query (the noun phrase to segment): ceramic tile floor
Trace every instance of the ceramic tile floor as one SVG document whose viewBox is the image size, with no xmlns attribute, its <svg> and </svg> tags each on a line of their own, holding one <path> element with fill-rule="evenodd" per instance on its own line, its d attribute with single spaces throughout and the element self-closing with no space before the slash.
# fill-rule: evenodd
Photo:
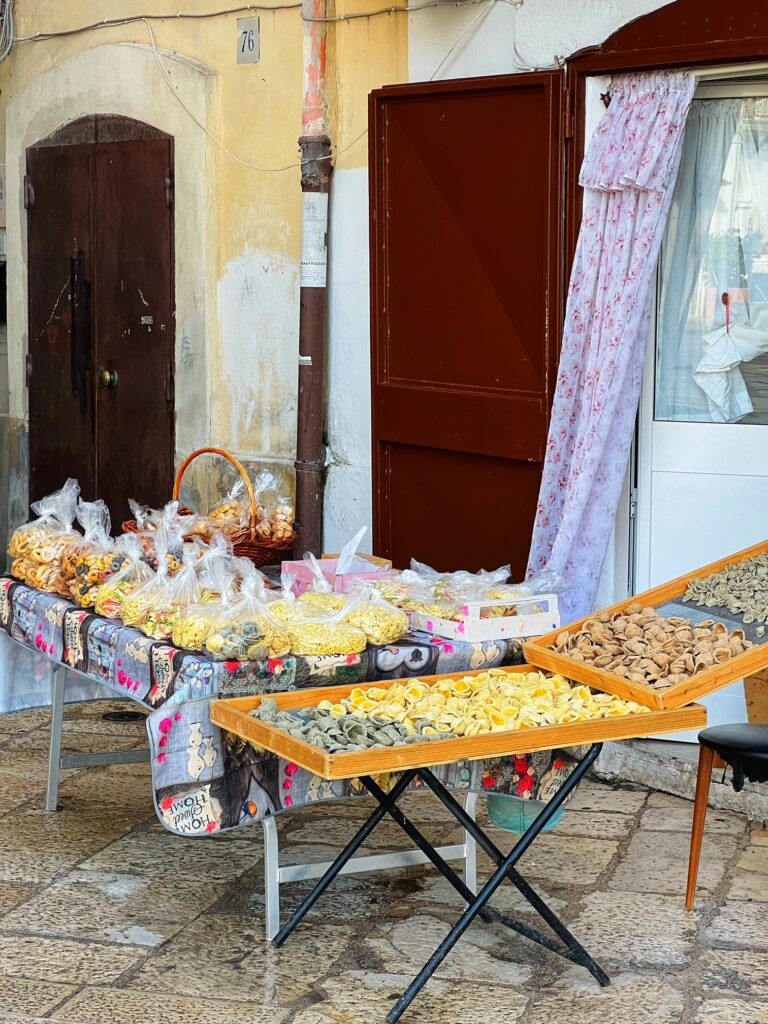
<svg viewBox="0 0 768 1024">
<path fill-rule="evenodd" d="M 26 712 L 0 717 L 0 818 L 5 826 L 0 844 L 0 1024 L 47 1021 L 87 1024 L 377 1024 L 460 911 L 459 902 L 446 882 L 428 868 L 342 878 L 280 952 L 264 944 L 261 831 L 197 840 L 173 838 L 158 825 L 152 807 L 147 766 L 115 766 L 70 772 L 62 787 L 62 811 L 50 816 L 43 811 L 47 714 Z M 768 1024 L 768 832 L 734 813 L 712 812 L 704 848 L 696 913 L 685 914 L 682 897 L 692 805 L 634 785 L 614 786 L 584 782 L 560 826 L 533 847 L 523 862 L 524 872 L 609 971 L 613 985 L 602 991 L 585 972 L 493 926 L 474 924 L 404 1018 L 405 1024 Z M 280 819 L 288 859 L 327 859 L 364 813 L 364 805 L 349 802 L 306 809 Z M 101 705 L 67 708 L 64 743 L 73 750 L 105 750 L 145 745 L 143 725 L 104 723 Z M 446 841 L 456 834 L 431 796 L 409 797 L 412 816 L 433 838 Z M 505 887 L 495 904 L 509 913 L 526 916 L 520 896 Z M 371 850 L 399 842 L 399 832 L 390 825 L 371 839 Z M 307 886 L 286 888 L 283 911 L 289 912 Z M 496 832 L 498 845 L 510 845 L 510 836 Z"/>
</svg>

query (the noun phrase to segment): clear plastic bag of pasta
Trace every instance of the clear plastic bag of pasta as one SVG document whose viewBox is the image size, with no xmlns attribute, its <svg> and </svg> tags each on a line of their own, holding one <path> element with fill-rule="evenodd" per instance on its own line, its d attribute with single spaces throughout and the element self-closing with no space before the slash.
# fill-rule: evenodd
<svg viewBox="0 0 768 1024">
<path fill-rule="evenodd" d="M 141 540 L 145 558 L 152 569 L 158 569 L 158 557 L 155 543 L 157 531 L 162 528 L 166 533 L 165 554 L 170 574 L 176 571 L 181 567 L 182 544 L 185 536 L 191 532 L 197 517 L 193 514 L 180 514 L 178 501 L 168 502 L 163 509 L 155 510 L 143 508 L 131 499 L 129 503 L 140 527 L 137 533 Z"/>
<path fill-rule="evenodd" d="M 294 588 L 296 580 L 295 574 L 284 571 L 281 574 L 281 589 L 274 595 L 274 599 L 270 605 L 270 611 L 272 615 L 279 623 L 286 625 L 295 620 L 300 619 L 312 614 L 314 610 L 298 601 Z"/>
<path fill-rule="evenodd" d="M 83 539 L 67 548 L 63 561 L 71 595 L 81 607 L 94 607 L 100 586 L 121 569 L 126 557 L 110 535 L 111 522 L 108 508 L 102 500 L 91 502 L 80 502 L 77 512 L 77 518 L 84 531 Z"/>
<path fill-rule="evenodd" d="M 14 531 L 7 550 L 13 559 L 12 572 L 29 585 L 45 591 L 70 597 L 62 562 L 65 550 L 82 536 L 73 528 L 80 488 L 76 480 L 69 478 L 61 489 L 32 504 L 32 510 L 38 518 Z"/>
<path fill-rule="evenodd" d="M 336 613 L 325 613 L 318 609 L 299 605 L 298 612 L 287 623 L 291 652 L 296 655 L 310 656 L 325 655 L 351 655 L 361 653 L 366 647 L 368 642 L 365 632 L 357 626 L 345 621 L 345 615 L 362 600 L 357 596 L 346 601 L 344 607 Z"/>
<path fill-rule="evenodd" d="M 222 605 L 215 619 L 212 630 L 205 639 L 203 646 L 204 651 L 215 660 L 255 661 L 286 656 L 290 651 L 289 629 L 270 614 L 270 606 L 265 599 L 265 589 L 259 574 L 254 573 L 247 576 L 242 582 L 240 592 L 234 595 L 231 600 Z"/>
<path fill-rule="evenodd" d="M 196 563 L 196 567 L 202 595 L 209 595 L 212 601 L 222 596 L 221 586 L 225 584 L 229 587 L 233 587 L 234 571 L 233 547 L 231 541 L 223 534 L 215 534 L 208 544 L 203 545 L 201 554 Z M 193 543 L 202 543 L 194 538 Z"/>
<path fill-rule="evenodd" d="M 153 578 L 155 574 L 144 559 L 144 554 L 140 539 L 136 534 L 126 534 L 117 539 L 116 548 L 123 558 L 122 565 L 116 573 L 98 587 L 95 594 L 94 607 L 97 614 L 109 618 L 121 618 L 123 604 L 129 597 Z"/>
<path fill-rule="evenodd" d="M 163 540 L 164 528 L 157 530 L 158 569 L 154 577 L 144 586 L 135 592 L 123 605 L 123 621 L 140 629 L 147 635 L 159 639 L 170 639 L 176 619 L 182 609 L 201 602 L 201 595 L 196 565 L 199 555 L 197 545 L 186 544 L 182 553 L 182 567 L 174 574 L 169 576 Z"/>
<path fill-rule="evenodd" d="M 333 592 L 332 584 L 322 572 L 319 562 L 312 553 L 305 553 L 303 560 L 312 575 L 312 579 L 307 590 L 299 596 L 299 603 L 305 607 L 317 608 L 324 612 L 334 613 L 340 611 L 345 601 L 344 595 Z"/>
<path fill-rule="evenodd" d="M 343 621 L 360 629 L 365 635 L 368 643 L 375 645 L 395 643 L 408 631 L 409 623 L 406 614 L 386 600 L 381 593 L 368 584 L 362 584 L 351 592 L 342 610 Z"/>
<path fill-rule="evenodd" d="M 171 634 L 173 643 L 177 646 L 197 651 L 203 651 L 203 641 L 213 628 L 217 617 L 223 607 L 227 607 L 235 595 L 234 576 L 230 566 L 224 558 L 213 559 L 204 572 L 205 584 L 199 571 L 197 572 L 199 588 L 199 600 L 178 611 L 173 624 Z"/>
</svg>

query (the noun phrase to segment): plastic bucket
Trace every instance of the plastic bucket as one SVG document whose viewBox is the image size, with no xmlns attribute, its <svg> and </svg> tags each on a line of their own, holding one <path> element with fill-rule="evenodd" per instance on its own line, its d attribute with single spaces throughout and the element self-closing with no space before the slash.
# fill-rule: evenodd
<svg viewBox="0 0 768 1024">
<path fill-rule="evenodd" d="M 498 828 L 511 832 L 521 834 L 525 832 L 547 805 L 546 801 L 527 799 L 508 794 L 500 794 L 488 793 L 487 798 L 488 815 L 492 824 Z M 550 831 L 556 826 L 566 810 L 561 806 L 542 831 Z"/>
</svg>

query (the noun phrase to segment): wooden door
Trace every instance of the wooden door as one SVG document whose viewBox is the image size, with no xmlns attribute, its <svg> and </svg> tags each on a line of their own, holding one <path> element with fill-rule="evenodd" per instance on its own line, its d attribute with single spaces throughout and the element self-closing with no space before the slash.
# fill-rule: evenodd
<svg viewBox="0 0 768 1024">
<path fill-rule="evenodd" d="M 562 179 L 561 72 L 541 73 L 387 88 L 371 96 L 371 248 L 373 492 L 376 551 L 402 566 L 413 556 L 442 569 L 491 567 L 509 562 L 518 578 L 525 570 L 540 481 L 555 374 L 562 305 Z"/>
<path fill-rule="evenodd" d="M 173 397 L 173 351 L 171 175 L 170 140 L 112 142 L 96 147 L 97 252 L 94 267 L 96 354 L 96 477 L 98 494 L 125 519 L 128 515 L 127 499 L 134 496 L 156 508 L 170 499 L 173 468 L 172 423 Z"/>
<path fill-rule="evenodd" d="M 73 335 L 73 261 L 80 252 L 86 269 L 93 261 L 92 225 L 94 174 L 94 150 L 86 144 L 29 149 L 27 159 L 29 334 L 27 361 L 27 382 L 29 389 L 29 439 L 30 497 L 32 501 L 60 487 L 68 475 L 77 476 L 84 494 L 91 498 L 95 492 L 95 464 L 92 455 L 95 426 L 93 393 L 87 361 L 90 351 L 87 324 Z"/>
<path fill-rule="evenodd" d="M 128 498 L 157 505 L 170 496 L 173 467 L 173 299 L 172 144 L 170 138 L 131 139 L 117 141 L 34 147 L 27 154 L 30 336 L 28 358 L 30 425 L 30 501 L 59 487 L 69 474 L 79 479 L 84 497 L 104 497 L 116 524 L 128 517 Z"/>
</svg>

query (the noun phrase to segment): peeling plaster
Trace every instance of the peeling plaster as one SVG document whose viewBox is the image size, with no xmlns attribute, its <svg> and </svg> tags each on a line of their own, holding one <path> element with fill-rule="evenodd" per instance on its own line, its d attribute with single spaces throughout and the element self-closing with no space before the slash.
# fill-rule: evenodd
<svg viewBox="0 0 768 1024">
<path fill-rule="evenodd" d="M 212 434 L 226 447 L 274 458 L 294 458 L 296 431 L 298 363 L 299 286 L 298 261 L 276 252 L 246 250 L 243 254 L 228 263 L 218 287 L 217 310 L 219 337 L 212 352 Z"/>
</svg>

